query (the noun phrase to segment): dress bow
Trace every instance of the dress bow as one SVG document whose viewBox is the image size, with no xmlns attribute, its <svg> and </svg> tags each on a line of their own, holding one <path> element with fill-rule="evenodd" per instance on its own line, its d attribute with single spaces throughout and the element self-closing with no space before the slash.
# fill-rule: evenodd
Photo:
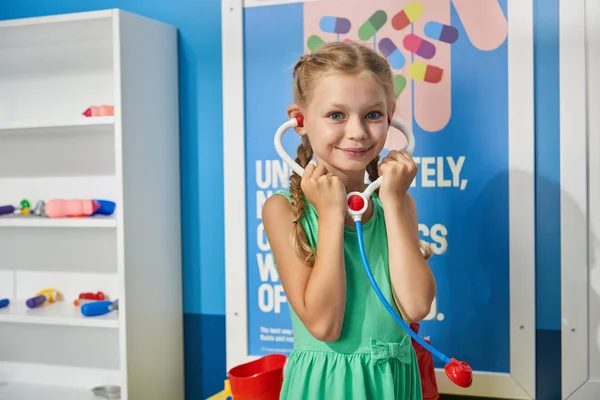
<svg viewBox="0 0 600 400">
<path fill-rule="evenodd" d="M 396 359 L 403 363 L 407 364 L 411 363 L 411 349 L 412 344 L 409 336 L 407 334 L 400 343 L 388 342 L 375 338 L 370 338 L 371 354 L 371 362 L 375 365 L 389 361 L 391 359 Z"/>
</svg>

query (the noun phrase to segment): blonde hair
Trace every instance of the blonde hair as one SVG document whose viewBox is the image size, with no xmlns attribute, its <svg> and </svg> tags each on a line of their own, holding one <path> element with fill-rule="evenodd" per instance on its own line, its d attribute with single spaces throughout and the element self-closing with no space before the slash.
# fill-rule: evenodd
<svg viewBox="0 0 600 400">
<path fill-rule="evenodd" d="M 361 44 L 354 43 L 332 42 L 323 45 L 311 54 L 303 55 L 295 65 L 293 74 L 294 84 L 294 102 L 304 108 L 311 100 L 311 93 L 316 81 L 325 75 L 334 73 L 349 75 L 369 74 L 382 88 L 385 94 L 389 110 L 395 110 L 396 102 L 396 95 L 394 90 L 393 75 L 389 64 L 386 59 L 371 49 Z M 300 221 L 304 212 L 304 195 L 301 188 L 301 177 L 293 171 L 290 180 L 290 189 L 294 218 L 291 235 L 298 257 L 310 266 L 314 265 L 315 253 L 297 225 Z M 313 151 L 307 135 L 302 135 L 302 140 L 297 150 L 296 161 L 302 168 L 306 167 L 313 157 Z M 378 178 L 378 171 L 379 155 L 367 165 L 366 169 L 371 183 Z M 431 248 L 425 241 L 420 241 L 421 252 L 427 260 L 433 253 Z"/>
</svg>

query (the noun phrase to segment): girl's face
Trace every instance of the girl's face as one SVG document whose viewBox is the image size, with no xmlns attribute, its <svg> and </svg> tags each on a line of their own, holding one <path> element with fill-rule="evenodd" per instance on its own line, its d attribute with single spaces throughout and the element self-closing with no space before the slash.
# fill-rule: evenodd
<svg viewBox="0 0 600 400">
<path fill-rule="evenodd" d="M 386 96 L 381 86 L 367 74 L 349 76 L 336 74 L 326 76 L 318 80 L 313 89 L 307 107 L 304 111 L 304 133 L 308 135 L 318 164 L 324 164 L 330 172 L 338 172 L 349 175 L 356 173 L 364 174 L 365 167 L 383 150 L 389 128 Z"/>
</svg>

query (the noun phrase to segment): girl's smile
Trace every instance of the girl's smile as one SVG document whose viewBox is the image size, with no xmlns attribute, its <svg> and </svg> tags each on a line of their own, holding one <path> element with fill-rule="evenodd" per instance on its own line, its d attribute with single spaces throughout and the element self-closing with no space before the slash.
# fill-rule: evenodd
<svg viewBox="0 0 600 400">
<path fill-rule="evenodd" d="M 370 153 L 373 148 L 373 146 L 366 148 L 343 148 L 335 147 L 339 150 L 347 156 L 347 157 L 359 159 L 364 157 L 370 154 Z"/>
</svg>

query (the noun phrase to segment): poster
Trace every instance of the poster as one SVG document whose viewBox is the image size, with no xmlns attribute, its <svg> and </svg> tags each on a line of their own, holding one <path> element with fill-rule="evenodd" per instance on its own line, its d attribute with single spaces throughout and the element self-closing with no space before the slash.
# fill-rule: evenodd
<svg viewBox="0 0 600 400">
<path fill-rule="evenodd" d="M 394 70 L 397 99 L 396 118 L 411 128 L 416 138 L 415 160 L 420 168 L 410 192 L 418 207 L 420 237 L 432 244 L 435 254 L 429 261 L 437 281 L 437 295 L 430 314 L 422 324 L 420 334 L 430 338 L 434 346 L 446 354 L 467 361 L 474 370 L 508 373 L 510 364 L 509 303 L 508 93 L 507 0 L 432 0 L 410 1 L 378 0 L 368 1 L 318 0 L 316 1 L 253 6 L 244 9 L 244 77 L 245 105 L 248 327 L 248 355 L 258 356 L 274 352 L 290 353 L 293 345 L 289 307 L 277 275 L 261 221 L 261 205 L 274 191 L 287 189 L 289 169 L 278 157 L 272 144 L 275 131 L 287 119 L 286 108 L 292 101 L 292 69 L 298 57 L 328 41 L 358 41 L 384 54 Z M 404 145 L 401 133 L 392 129 L 383 153 Z M 290 133 L 283 140 L 288 153 L 294 154 L 299 142 L 297 136 Z M 436 367 L 444 367 L 436 358 Z"/>
</svg>

